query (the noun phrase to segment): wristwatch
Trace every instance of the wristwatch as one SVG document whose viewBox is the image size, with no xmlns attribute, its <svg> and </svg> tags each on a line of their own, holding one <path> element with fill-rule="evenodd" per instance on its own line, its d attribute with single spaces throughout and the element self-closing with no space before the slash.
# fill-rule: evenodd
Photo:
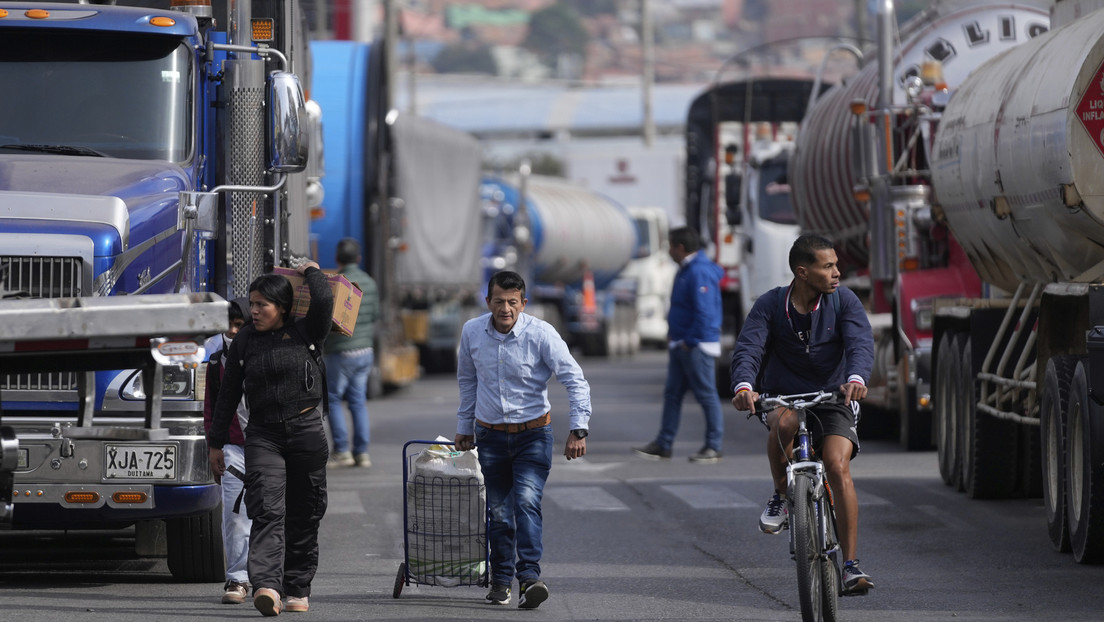
<svg viewBox="0 0 1104 622">
<path fill-rule="evenodd" d="M 588 429 L 575 429 L 570 431 L 575 437 L 579 439 L 585 439 L 588 435 Z"/>
</svg>

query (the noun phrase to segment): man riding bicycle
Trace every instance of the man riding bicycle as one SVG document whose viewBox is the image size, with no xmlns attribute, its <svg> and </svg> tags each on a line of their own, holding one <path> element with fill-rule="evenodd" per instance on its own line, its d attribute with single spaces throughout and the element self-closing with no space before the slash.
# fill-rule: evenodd
<svg viewBox="0 0 1104 622">
<path fill-rule="evenodd" d="M 859 418 L 859 401 L 867 395 L 866 383 L 873 365 L 873 335 L 861 300 L 849 289 L 841 285 L 836 253 L 831 242 L 821 236 L 803 235 L 794 242 L 789 253 L 789 265 L 795 276 L 790 285 L 771 289 L 756 300 L 739 334 L 731 362 L 732 403 L 738 410 L 752 412 L 760 390 L 766 394 L 799 393 L 837 387 L 844 398 L 841 403 L 827 403 L 811 408 L 808 424 L 833 492 L 845 562 L 843 581 L 845 593 L 864 593 L 874 585 L 870 577 L 859 569 L 856 557 L 858 530 L 858 505 L 849 465 L 860 449 L 856 428 Z M 763 533 L 776 534 L 786 525 L 786 470 L 798 424 L 794 412 L 781 409 L 759 414 L 769 431 L 767 450 L 775 491 L 759 521 Z"/>
</svg>

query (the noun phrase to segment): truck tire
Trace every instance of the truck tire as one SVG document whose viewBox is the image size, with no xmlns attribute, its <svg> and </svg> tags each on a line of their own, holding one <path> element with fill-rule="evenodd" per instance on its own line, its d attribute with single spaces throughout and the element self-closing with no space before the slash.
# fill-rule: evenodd
<svg viewBox="0 0 1104 622">
<path fill-rule="evenodd" d="M 946 485 L 958 489 L 961 477 L 961 468 L 956 421 L 956 401 L 959 372 L 958 367 L 958 343 L 954 333 L 944 333 L 940 340 L 936 356 L 937 360 L 934 391 L 934 421 L 938 461 L 941 478 Z"/>
<path fill-rule="evenodd" d="M 969 337 L 964 336 L 960 374 L 963 383 L 960 387 L 962 409 L 960 413 L 963 433 L 960 437 L 963 449 L 962 475 L 964 491 L 972 498 L 1006 498 L 1012 495 L 1017 480 L 1018 438 L 1016 424 L 993 417 L 977 410 L 977 396 L 972 366 L 972 343 Z"/>
<path fill-rule="evenodd" d="M 208 582 L 212 583 L 225 581 L 225 563 L 221 527 L 222 503 L 203 515 L 166 520 L 167 552 L 167 561 L 170 572 L 177 581 L 195 583 Z"/>
<path fill-rule="evenodd" d="M 1087 375 L 1084 362 L 1078 361 L 1070 385 L 1067 419 L 1067 455 L 1066 488 L 1068 505 L 1069 531 L 1070 546 L 1075 560 L 1079 563 L 1098 563 L 1104 560 L 1104 410 L 1089 397 Z"/>
<path fill-rule="evenodd" d="M 1053 545 L 1060 552 L 1070 552 L 1067 509 L 1066 474 L 1066 417 L 1071 382 L 1077 361 L 1074 356 L 1057 356 L 1050 359 L 1045 372 L 1043 389 L 1040 400 L 1040 440 L 1042 480 L 1042 490 L 1047 522 L 1048 534 Z"/>
</svg>

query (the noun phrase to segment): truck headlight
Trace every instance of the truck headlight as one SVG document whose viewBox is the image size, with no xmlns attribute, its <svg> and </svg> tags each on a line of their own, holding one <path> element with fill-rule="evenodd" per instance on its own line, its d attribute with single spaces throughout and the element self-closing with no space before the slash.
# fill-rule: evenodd
<svg viewBox="0 0 1104 622">
<path fill-rule="evenodd" d="M 931 298 L 925 298 L 923 299 L 913 299 L 910 304 L 910 308 L 913 314 L 915 328 L 919 331 L 931 331 L 933 324 L 933 303 Z"/>
<path fill-rule="evenodd" d="M 162 388 L 162 398 L 170 400 L 193 400 L 195 379 L 194 370 L 175 365 L 163 366 Z M 144 400 L 146 395 L 142 380 L 141 370 L 133 370 L 128 377 L 124 380 L 120 389 L 120 397 L 124 400 Z"/>
</svg>

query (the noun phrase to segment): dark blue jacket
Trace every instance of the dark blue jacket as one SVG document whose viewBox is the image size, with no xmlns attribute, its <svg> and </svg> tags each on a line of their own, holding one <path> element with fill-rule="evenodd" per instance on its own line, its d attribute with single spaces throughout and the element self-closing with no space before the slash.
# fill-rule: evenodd
<svg viewBox="0 0 1104 622">
<path fill-rule="evenodd" d="M 699 342 L 719 342 L 722 319 L 722 307 L 720 289 L 720 280 L 723 275 L 723 269 L 708 258 L 704 253 L 699 251 L 695 253 L 689 262 L 681 266 L 674 279 L 668 316 L 668 337 L 670 341 L 683 341 L 688 347 L 696 347 Z"/>
<path fill-rule="evenodd" d="M 731 363 L 731 381 L 733 389 L 746 382 L 757 392 L 777 395 L 810 392 L 838 387 L 851 379 L 860 379 L 865 385 L 869 380 L 873 363 L 873 335 L 864 307 L 856 295 L 843 285 L 837 288 L 838 309 L 829 296 L 822 296 L 813 313 L 808 352 L 805 345 L 795 333 L 785 315 L 789 285 L 771 290 L 757 299 L 738 336 Z"/>
</svg>

